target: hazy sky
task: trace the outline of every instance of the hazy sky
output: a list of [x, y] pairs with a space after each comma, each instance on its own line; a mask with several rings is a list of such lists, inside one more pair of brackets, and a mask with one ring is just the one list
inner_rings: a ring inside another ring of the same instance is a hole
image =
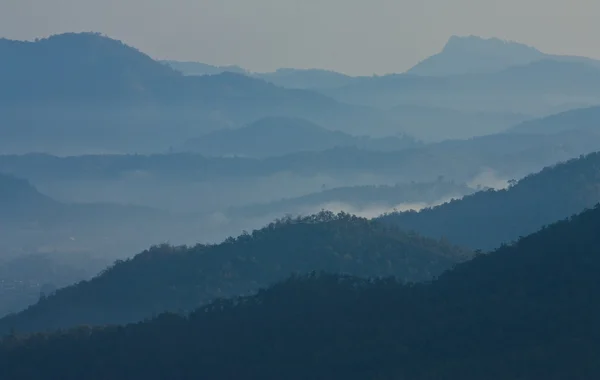
[[546, 52], [584, 55], [600, 58], [599, 0], [0, 0], [0, 37], [16, 39], [30, 39], [68, 31], [96, 31], [124, 41], [157, 58], [201, 61], [213, 64], [238, 64], [255, 71], [267, 71], [278, 67], [327, 68], [353, 74], [389, 73], [403, 71], [422, 59], [440, 50], [450, 35], [476, 35], [514, 40], [536, 46]]

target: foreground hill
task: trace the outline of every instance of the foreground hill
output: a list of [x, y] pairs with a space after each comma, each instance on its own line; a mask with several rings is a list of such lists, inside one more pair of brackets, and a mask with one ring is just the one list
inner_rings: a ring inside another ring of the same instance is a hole
[[0, 151], [27, 152], [36, 151], [75, 154], [92, 151], [166, 151], [171, 145], [176, 146], [189, 139], [217, 129], [241, 126], [267, 116], [302, 117], [334, 129], [368, 132], [372, 125], [390, 129], [398, 125], [378, 111], [367, 108], [341, 104], [324, 95], [312, 91], [283, 89], [263, 80], [229, 72], [210, 76], [186, 76], [123, 43], [97, 34], [87, 33], [78, 34], [68, 33], [33, 42], [0, 40], [0, 56], [4, 57], [0, 72], [0, 133], [7, 138], [0, 140]]
[[199, 309], [188, 317], [166, 314], [152, 320], [124, 327], [93, 328], [85, 327], [48, 335], [40, 334], [25, 339], [13, 334], [5, 338], [0, 349], [0, 373], [11, 380], [56, 378], [67, 379], [162, 379], [166, 378], [191, 379], [202, 377], [213, 379], [402, 379], [421, 380], [482, 379], [497, 380], [514, 379], [545, 380], [597, 378], [600, 374], [598, 355], [600, 308], [595, 301], [600, 290], [597, 274], [600, 269], [600, 207], [567, 220], [557, 223], [519, 241], [460, 265], [430, 284], [403, 285], [393, 280], [374, 281], [333, 275], [315, 275], [292, 279], [260, 292], [256, 296], [218, 301]]
[[210, 156], [235, 156], [262, 157], [277, 156], [302, 151], [315, 151], [347, 146], [352, 146], [369, 150], [396, 151], [416, 147], [420, 145], [417, 141], [409, 137], [397, 137], [375, 138], [353, 136], [343, 132], [327, 130], [307, 120], [296, 118], [274, 117], [267, 117], [242, 128], [216, 131], [194, 139], [188, 140], [182, 148], [187, 151], [195, 152]]
[[600, 201], [600, 153], [593, 153], [586, 156], [546, 168], [540, 172], [526, 177], [507, 189], [483, 191], [436, 207], [415, 212], [403, 212], [386, 215], [381, 218], [385, 222], [432, 237], [439, 238], [444, 237], [457, 244], [474, 248], [489, 249], [531, 233], [545, 225], [573, 214], [587, 207], [591, 207]]
[[217, 245], [176, 248], [167, 246], [159, 246], [146, 251], [129, 260], [117, 263], [92, 280], [59, 290], [53, 295], [20, 313], [0, 320], [0, 331], [7, 331], [13, 327], [21, 331], [41, 330], [85, 324], [125, 323], [140, 320], [165, 311], [191, 310], [215, 298], [252, 293], [260, 288], [283, 279], [294, 273], [304, 274], [314, 271], [323, 271], [369, 276], [395, 276], [412, 281], [428, 280], [470, 255], [455, 247], [384, 227], [380, 224], [345, 214], [323, 213], [301, 219], [279, 221], [264, 228]]

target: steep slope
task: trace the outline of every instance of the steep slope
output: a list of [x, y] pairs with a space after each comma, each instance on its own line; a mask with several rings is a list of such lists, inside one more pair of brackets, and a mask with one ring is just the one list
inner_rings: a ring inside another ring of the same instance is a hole
[[169, 314], [135, 325], [97, 329], [83, 327], [65, 332], [21, 338], [17, 335], [8, 336], [0, 347], [0, 373], [11, 380], [64, 379], [128, 379], [133, 376], [150, 380], [171, 377], [181, 379], [204, 377], [215, 379], [321, 379], [342, 378], [351, 380], [404, 379], [421, 380], [482, 379], [499, 380], [512, 379], [549, 380], [598, 378], [598, 349], [600, 308], [595, 301], [600, 290], [597, 274], [600, 269], [600, 207], [565, 221], [557, 223], [516, 243], [458, 266], [430, 284], [406, 286], [392, 280], [373, 281], [341, 276], [317, 275], [291, 279], [251, 297], [217, 301], [185, 317]]
[[235, 156], [262, 157], [277, 156], [302, 151], [314, 151], [330, 149], [335, 147], [352, 146], [373, 150], [399, 150], [416, 147], [421, 144], [409, 137], [400, 138], [396, 137], [381, 138], [357, 137], [338, 131], [330, 131], [304, 119], [279, 117], [269, 117], [257, 121], [243, 128], [216, 131], [194, 139], [189, 140], [183, 145], [183, 150], [211, 156]]
[[545, 57], [543, 53], [532, 47], [514, 42], [505, 41], [495, 38], [485, 39], [474, 36], [461, 37], [452, 35], [441, 52], [425, 59], [406, 72], [410, 74], [428, 76], [442, 76], [492, 72], [505, 69], [511, 66], [527, 64]]
[[473, 248], [489, 249], [531, 233], [545, 225], [573, 214], [587, 207], [591, 207], [600, 201], [600, 153], [595, 153], [547, 168], [538, 173], [526, 177], [508, 189], [483, 191], [436, 207], [420, 211], [394, 213], [381, 217], [382, 221], [429, 236], [438, 238], [445, 237], [454, 243]]
[[584, 130], [596, 133], [600, 133], [600, 107], [591, 107], [587, 108], [571, 110], [539, 119], [524, 122], [510, 129], [508, 132], [513, 133], [540, 134], [549, 134], [574, 130]]
[[190, 310], [217, 297], [247, 294], [267, 285], [281, 280], [293, 273], [305, 274], [315, 270], [370, 276], [398, 276], [403, 279], [417, 281], [429, 279], [469, 256], [466, 252], [454, 247], [383, 227], [379, 224], [345, 214], [323, 213], [301, 219], [279, 221], [252, 233], [229, 239], [219, 245], [176, 248], [167, 246], [157, 247], [144, 252], [129, 260], [117, 263], [92, 280], [60, 290], [45, 300], [14, 316], [10, 316], [0, 321], [0, 331], [7, 331], [12, 327], [22, 330], [40, 330], [84, 324], [99, 324], [133, 322], [166, 311]]

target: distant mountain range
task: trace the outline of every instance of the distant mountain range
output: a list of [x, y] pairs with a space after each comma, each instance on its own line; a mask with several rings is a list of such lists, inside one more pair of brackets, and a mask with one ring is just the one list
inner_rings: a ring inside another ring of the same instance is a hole
[[236, 65], [228, 66], [216, 66], [198, 62], [166, 61], [160, 61], [185, 75], [197, 76], [206, 75], [214, 75], [226, 72], [230, 72], [247, 75], [255, 78], [262, 79], [266, 81], [285, 88], [304, 89], [315, 89], [339, 87], [349, 83], [353, 77], [330, 70], [314, 69], [306, 69], [280, 68], [273, 72], [261, 73], [252, 72]]
[[236, 129], [226, 129], [213, 132], [197, 138], [188, 140], [181, 148], [186, 151], [199, 153], [210, 156], [234, 156], [263, 158], [273, 156], [278, 156], [303, 151], [313, 151], [324, 150], [339, 147], [355, 147], [363, 149], [378, 151], [398, 151], [409, 148], [415, 148], [423, 144], [408, 136], [400, 137], [395, 136], [376, 138], [353, 136], [343, 132], [328, 130], [304, 119], [284, 117], [269, 117], [257, 121], [247, 126]]
[[334, 89], [322, 90], [323, 93], [343, 102], [374, 107], [390, 108], [400, 105], [416, 105], [448, 108], [470, 113], [484, 112], [489, 113], [506, 113], [532, 115], [547, 115], [555, 112], [559, 107], [574, 108], [600, 104], [600, 68], [586, 63], [560, 60], [544, 59], [523, 65], [513, 66], [490, 73], [473, 73], [451, 76], [439, 77], [421, 76], [406, 74], [395, 74], [378, 77], [360, 78], [348, 85]]
[[227, 73], [210, 76], [184, 76], [169, 67], [122, 43], [97, 34], [84, 33], [59, 35], [34, 42], [0, 40], [0, 53], [4, 63], [0, 71], [0, 132], [8, 138], [0, 140], [0, 151], [19, 153], [35, 151], [50, 151], [72, 154], [88, 152], [141, 151], [164, 151], [200, 134], [223, 128], [242, 126], [264, 117], [277, 116], [302, 117], [332, 129], [350, 132], [376, 130], [393, 130], [398, 124], [379, 111], [359, 106], [345, 105], [316, 92], [285, 89], [258, 79], [239, 74]]
[[[371, 151], [354, 147], [339, 147], [321, 151], [304, 151], [264, 159], [208, 157], [196, 154], [183, 153], [154, 155], [94, 155], [58, 157], [48, 155], [0, 156], [0, 171], [37, 181], [92, 180], [112, 180], [129, 178], [141, 175], [160, 181], [211, 181], [228, 178], [237, 180], [270, 176], [280, 173], [289, 173], [305, 176], [323, 175], [332, 178], [355, 178], [368, 175], [374, 183], [394, 183], [412, 181], [425, 182], [435, 180], [440, 176], [460, 182], [468, 182], [487, 172], [491, 172], [503, 179], [519, 178], [553, 164], [596, 151], [600, 143], [600, 136], [596, 131], [582, 130], [573, 130], [550, 134], [530, 134], [504, 133], [463, 140], [452, 140], [394, 152]], [[573, 121], [577, 123], [578, 113], [572, 113]]]
[[452, 36], [441, 52], [425, 59], [410, 69], [405, 73], [423, 76], [446, 76], [498, 72], [514, 66], [527, 65], [537, 61], [548, 60], [567, 62], [583, 63], [600, 68], [600, 61], [584, 57], [546, 54], [533, 47], [520, 43], [492, 38], [487, 39], [475, 36]]
[[[406, 133], [420, 140], [435, 141], [476, 136], [500, 132], [532, 117], [600, 103], [600, 68], [590, 59], [548, 56], [498, 71], [438, 77], [404, 74], [352, 78], [328, 71], [284, 69], [258, 77], [227, 72], [215, 75], [187, 76], [118, 41], [96, 34], [85, 33], [59, 35], [33, 42], [0, 40], [0, 52], [5, 62], [0, 71], [0, 132], [7, 137], [0, 141], [0, 153], [48, 152], [56, 154], [121, 153], [130, 152], [149, 153], [164, 152], [181, 146], [187, 141], [217, 130], [241, 128], [264, 118], [276, 117], [301, 118], [331, 130], [359, 136], [381, 137]], [[491, 41], [454, 38], [446, 49], [454, 51], [453, 45], [473, 45], [472, 50], [496, 51], [511, 57], [521, 51], [532, 50]], [[279, 87], [269, 81], [295, 89]], [[318, 89], [313, 88], [319, 83], [324, 85]]]
[[537, 134], [550, 134], [562, 132], [579, 130], [594, 133], [600, 134], [600, 107], [590, 107], [588, 108], [572, 110], [549, 116], [544, 118], [527, 121], [513, 127], [507, 132], [514, 133]]

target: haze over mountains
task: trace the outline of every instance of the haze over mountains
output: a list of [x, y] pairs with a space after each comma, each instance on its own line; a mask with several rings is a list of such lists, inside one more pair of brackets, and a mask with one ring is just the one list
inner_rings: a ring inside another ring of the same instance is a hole
[[[277, 85], [289, 88], [311, 88], [342, 102], [384, 109], [389, 116], [398, 123], [402, 131], [424, 140], [433, 141], [450, 138], [464, 138], [502, 131], [522, 121], [575, 108], [600, 104], [600, 62], [584, 57], [562, 56], [543, 53], [532, 47], [514, 42], [503, 41], [495, 38], [485, 39], [473, 36], [464, 37], [452, 36], [441, 52], [419, 63], [405, 73], [368, 77], [349, 77], [338, 73], [316, 70], [301, 70], [285, 69], [275, 73], [261, 74], [247, 72], [246, 75], [260, 78]], [[441, 124], [448, 127], [440, 130]]]
[[[236, 65], [217, 67], [195, 62], [158, 61], [130, 46], [97, 33], [70, 33], [30, 42], [0, 39], [0, 379], [118, 379], [122, 378], [315, 379], [535, 379], [598, 378], [595, 300], [600, 196], [600, 63], [588, 58], [547, 54], [519, 43], [475, 37], [451, 37], [442, 51], [403, 73], [357, 78], [328, 70], [283, 68], [269, 73], [254, 73]], [[68, 329], [60, 333], [37, 333], [58, 328]]]
[[262, 158], [276, 156], [305, 151], [317, 151], [341, 147], [355, 147], [368, 150], [379, 151], [399, 151], [405, 149], [418, 147], [423, 144], [408, 136], [398, 137], [393, 136], [382, 138], [371, 138], [367, 136], [359, 137], [350, 135], [340, 131], [330, 131], [306, 120], [297, 118], [271, 117], [261, 119], [247, 126], [236, 129], [225, 129], [209, 133], [200, 137], [186, 141], [181, 149], [190, 152], [195, 152], [210, 156], [234, 156]]

